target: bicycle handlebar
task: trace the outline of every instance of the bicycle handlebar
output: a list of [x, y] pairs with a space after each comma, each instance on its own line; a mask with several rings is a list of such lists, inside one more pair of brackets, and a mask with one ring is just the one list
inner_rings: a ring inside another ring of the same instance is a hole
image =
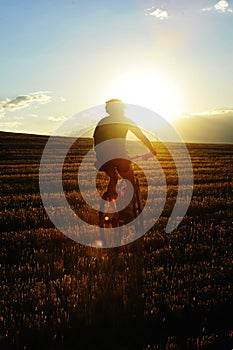
[[153, 157], [154, 155], [151, 153], [144, 153], [146, 154], [138, 155], [137, 155], [131, 158], [131, 160], [137, 159], [140, 158], [143, 160], [148, 160], [148, 159]]

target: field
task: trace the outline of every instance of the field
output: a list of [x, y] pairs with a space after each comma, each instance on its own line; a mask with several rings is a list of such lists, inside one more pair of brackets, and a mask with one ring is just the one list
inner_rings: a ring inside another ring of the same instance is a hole
[[[1, 327], [0, 341], [2, 349], [105, 349], [231, 349], [233, 334], [233, 273], [232, 269], [233, 255], [232, 223], [233, 155], [233, 145], [209, 144], [188, 144], [194, 171], [194, 185], [192, 201], [185, 217], [178, 227], [168, 236], [164, 231], [176, 199], [178, 179], [174, 162], [164, 146], [158, 143], [158, 158], [165, 172], [168, 190], [165, 207], [158, 221], [149, 232], [133, 243], [119, 248], [107, 249], [90, 248], [74, 242], [58, 231], [50, 220], [43, 206], [39, 189], [39, 166], [42, 153], [48, 138], [44, 136], [4, 133], [0, 133], [1, 151], [1, 253], [0, 319]], [[72, 208], [84, 218], [88, 215], [94, 225], [97, 219], [96, 213], [88, 209], [78, 191], [77, 175], [79, 163], [88, 150], [92, 148], [92, 140], [84, 139], [75, 143], [67, 156], [63, 169], [63, 185], [66, 197]], [[100, 172], [98, 180], [99, 191], [103, 192], [108, 179]], [[141, 184], [142, 192], [146, 194], [146, 186], [142, 172], [136, 168]], [[48, 179], [53, 182], [53, 169], [48, 165]], [[57, 147], [67, 141], [58, 137]]]

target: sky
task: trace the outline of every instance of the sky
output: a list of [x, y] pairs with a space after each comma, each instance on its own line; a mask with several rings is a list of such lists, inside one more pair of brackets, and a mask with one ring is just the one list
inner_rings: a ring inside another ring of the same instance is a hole
[[122, 1], [100, 0], [90, 0], [86, 2], [77, 0], [42, 0], [38, 1], [22, 0], [0, 0], [0, 11], [1, 52], [0, 59], [0, 130], [41, 134], [51, 134], [69, 117], [94, 106], [104, 104], [109, 98], [121, 98], [127, 103], [139, 105], [153, 110], [171, 122], [181, 117], [218, 115], [218, 119], [227, 112], [233, 119], [233, 0], [215, 0], [170, 0], [166, 1], [154, 0], [126, 0]]

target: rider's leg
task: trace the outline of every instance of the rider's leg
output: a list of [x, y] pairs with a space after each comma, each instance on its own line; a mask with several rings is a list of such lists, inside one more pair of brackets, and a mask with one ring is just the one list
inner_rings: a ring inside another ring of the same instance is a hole
[[[130, 200], [130, 199], [135, 192], [135, 187], [134, 174], [131, 162], [127, 160], [127, 161], [121, 163], [121, 166], [118, 166], [118, 172], [122, 178], [127, 180], [132, 184], [133, 188], [133, 189], [129, 187], [130, 186], [127, 186], [124, 192], [124, 198]], [[132, 189], [133, 190], [133, 194], [132, 191]]]
[[121, 177], [128, 180], [132, 183], [133, 187], [135, 187], [134, 174], [131, 162], [128, 161], [123, 167], [122, 164], [117, 168], [119, 173]]
[[[124, 223], [126, 224], [130, 222], [136, 217], [134, 213], [134, 198], [133, 200], [135, 193], [135, 187], [134, 174], [132, 164], [129, 160], [121, 160], [117, 168], [119, 173], [122, 178], [128, 180], [132, 185], [132, 187], [127, 186], [124, 190], [123, 198], [125, 206], [124, 205], [124, 210], [119, 214]], [[132, 192], [133, 189], [133, 194]]]
[[118, 179], [115, 169], [114, 168], [112, 169], [105, 170], [106, 173], [109, 177], [109, 181], [107, 189], [107, 193], [108, 193], [110, 197], [117, 198], [117, 195], [116, 186]]

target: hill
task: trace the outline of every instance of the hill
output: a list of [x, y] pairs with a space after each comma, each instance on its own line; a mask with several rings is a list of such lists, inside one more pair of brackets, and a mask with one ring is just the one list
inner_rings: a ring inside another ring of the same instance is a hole
[[190, 115], [181, 117], [173, 122], [173, 125], [184, 140], [186, 142], [209, 143], [233, 143], [233, 113], [230, 109], [227, 113], [223, 113], [217, 112], [213, 115], [204, 115], [206, 116], [198, 115]]

